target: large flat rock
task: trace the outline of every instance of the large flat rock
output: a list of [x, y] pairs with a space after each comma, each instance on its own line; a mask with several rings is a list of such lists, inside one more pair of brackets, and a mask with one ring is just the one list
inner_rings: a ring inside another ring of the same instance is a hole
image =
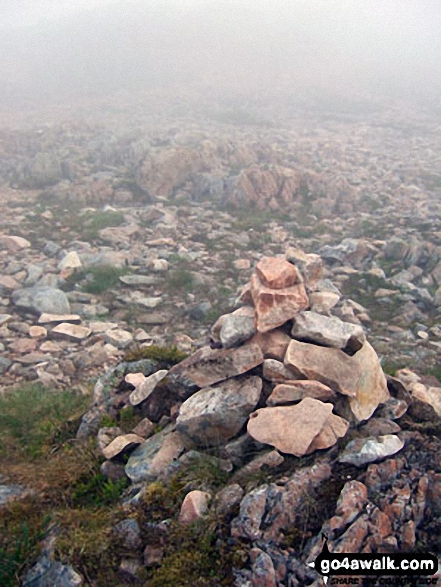
[[[262, 408], [251, 414], [247, 429], [249, 434], [257, 441], [273, 446], [282, 452], [300, 457], [319, 448], [326, 448], [335, 443], [338, 437], [343, 436], [346, 432], [348, 425], [344, 420], [332, 414], [333, 405], [309, 398], [305, 398], [299, 404], [292, 406], [286, 406]], [[316, 438], [316, 444], [312, 445]]]
[[12, 295], [12, 300], [15, 305], [22, 308], [35, 313], [66, 314], [70, 314], [70, 306], [69, 301], [65, 293], [58, 289], [46, 286], [39, 286], [37, 287], [25, 288], [14, 291]]
[[359, 421], [368, 419], [373, 413], [380, 403], [387, 401], [389, 394], [385, 376], [383, 372], [376, 352], [367, 341], [355, 355], [351, 356], [338, 349], [322, 347], [293, 340], [290, 344], [286, 353], [285, 362], [286, 367], [298, 375], [302, 375], [308, 379], [317, 380], [334, 390], [349, 397], [349, 407], [354, 417]]
[[220, 350], [208, 347], [204, 347], [191, 356], [172, 368], [169, 373], [170, 377], [182, 380], [185, 384], [200, 387], [206, 387], [233, 377], [246, 373], [263, 362], [264, 358], [260, 347], [256, 344], [251, 344], [240, 347]]
[[343, 349], [350, 343], [353, 350], [359, 350], [363, 345], [366, 339], [362, 326], [346, 323], [336, 317], [328, 317], [312, 311], [305, 311], [296, 315], [291, 333], [294, 338], [306, 342], [310, 342], [334, 348]]

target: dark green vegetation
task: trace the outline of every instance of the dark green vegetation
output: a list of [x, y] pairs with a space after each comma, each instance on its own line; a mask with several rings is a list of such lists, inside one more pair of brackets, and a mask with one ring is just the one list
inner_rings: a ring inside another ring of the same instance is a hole
[[88, 293], [97, 294], [103, 293], [119, 284], [119, 277], [128, 273], [128, 269], [123, 269], [107, 265], [102, 265], [75, 272], [66, 279], [65, 290], [72, 290], [76, 284], [80, 285], [82, 290]]
[[0, 458], [17, 457], [37, 457], [43, 455], [48, 448], [61, 444], [74, 433], [80, 417], [90, 401], [88, 397], [67, 391], [54, 391], [48, 390], [37, 384], [27, 384], [17, 391], [4, 396], [0, 396]]
[[136, 361], [144, 359], [150, 359], [159, 361], [160, 365], [164, 365], [170, 367], [182, 361], [188, 357], [187, 354], [179, 350], [176, 346], [169, 347], [154, 345], [142, 349], [135, 347], [130, 349], [126, 354], [124, 358], [125, 361]]
[[18, 584], [18, 577], [37, 559], [42, 541], [55, 526], [59, 535], [56, 548], [58, 558], [73, 563], [75, 556], [82, 557], [83, 562], [78, 571], [104, 577], [99, 585], [119, 584], [110, 563], [114, 554], [111, 549], [110, 530], [119, 511], [119, 499], [127, 484], [126, 479], [113, 484], [100, 475], [99, 468], [102, 460], [97, 453], [95, 441], [79, 442], [74, 438], [80, 418], [91, 398], [68, 391], [51, 391], [35, 385], [27, 385], [0, 398], [0, 426], [1, 434], [0, 469], [10, 483], [22, 485], [33, 492], [27, 497], [2, 508], [0, 519], [0, 586], [12, 587]]
[[[76, 239], [92, 242], [99, 239], [99, 231], [104, 228], [117, 227], [124, 223], [124, 213], [117, 211], [88, 210], [80, 213], [80, 207], [69, 202], [61, 203], [53, 200], [51, 196], [43, 192], [40, 197], [33, 211], [28, 213], [21, 224], [23, 236], [35, 242], [41, 239], [47, 239], [48, 233], [61, 242]], [[49, 209], [53, 215], [53, 220], [46, 220], [40, 215]]]

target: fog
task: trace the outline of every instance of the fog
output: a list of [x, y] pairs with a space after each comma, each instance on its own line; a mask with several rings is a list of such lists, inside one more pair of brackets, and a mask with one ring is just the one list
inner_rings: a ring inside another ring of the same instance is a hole
[[285, 0], [123, 0], [1, 0], [0, 98], [4, 106], [42, 102], [47, 104], [93, 96], [103, 96], [123, 90], [132, 91], [171, 87], [189, 88], [212, 87], [223, 93], [240, 92], [250, 95], [278, 91], [300, 95], [312, 90], [343, 95], [363, 95], [435, 102], [441, 88], [441, 7], [438, 0]]

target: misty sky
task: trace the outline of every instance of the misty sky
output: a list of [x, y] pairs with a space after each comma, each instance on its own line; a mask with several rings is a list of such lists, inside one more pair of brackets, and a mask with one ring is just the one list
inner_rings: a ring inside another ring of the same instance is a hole
[[21, 95], [49, 100], [59, 97], [154, 87], [159, 84], [215, 84], [226, 89], [243, 84], [244, 91], [280, 85], [299, 91], [309, 87], [320, 87], [337, 92], [369, 91], [435, 97], [441, 88], [441, 2], [437, 0], [110, 0], [0, 0], [1, 17], [0, 24], [0, 98]]

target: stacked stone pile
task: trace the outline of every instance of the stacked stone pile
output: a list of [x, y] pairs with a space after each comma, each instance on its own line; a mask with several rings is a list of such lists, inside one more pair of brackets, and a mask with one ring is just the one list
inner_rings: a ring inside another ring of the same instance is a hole
[[[310, 300], [315, 294], [322, 293], [323, 267], [319, 256], [291, 250], [298, 261], [297, 266], [282, 257], [261, 258], [238, 300], [239, 308], [219, 318], [211, 330], [211, 343], [170, 369], [156, 370], [151, 364], [142, 373], [128, 363], [124, 371], [127, 390], [124, 397], [118, 396], [119, 407], [125, 402], [138, 410], [150, 423], [140, 435], [138, 429], [129, 434], [112, 435], [108, 443], [102, 443], [103, 454], [110, 459], [134, 449], [125, 468], [125, 473], [136, 483], [167, 477], [176, 469], [176, 460], [193, 450], [202, 451], [211, 447], [221, 448], [230, 461], [234, 443], [253, 443], [261, 449], [275, 449], [270, 460], [281, 463], [285, 454], [300, 457], [331, 447], [353, 427], [370, 418], [380, 405], [391, 401], [385, 376], [375, 351], [367, 341], [362, 326], [343, 322], [327, 310], [313, 311]], [[86, 434], [98, 423], [102, 413], [102, 396], [96, 394], [99, 400], [84, 419], [80, 434]], [[403, 447], [393, 440], [381, 446], [393, 453]], [[153, 423], [166, 424], [162, 431], [144, 440], [154, 427]], [[370, 460], [381, 458], [382, 450], [374, 451]]]

